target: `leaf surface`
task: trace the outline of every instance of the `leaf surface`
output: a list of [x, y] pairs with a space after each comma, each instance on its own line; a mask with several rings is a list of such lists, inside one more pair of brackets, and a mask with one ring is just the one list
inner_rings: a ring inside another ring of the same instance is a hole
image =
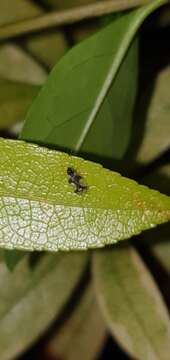
[[[99, 121], [98, 117], [101, 117], [104, 125], [105, 123], [107, 109], [107, 120], [108, 122], [110, 107], [107, 103], [107, 95], [133, 38], [145, 17], [157, 7], [165, 2], [159, 0], [139, 9], [124, 15], [97, 33], [68, 52], [53, 70], [42, 90], [30, 109], [27, 116], [22, 136], [25, 140], [29, 140], [46, 144], [56, 144], [60, 147], [66, 147], [76, 152], [92, 151], [87, 142], [94, 141]], [[120, 157], [124, 152], [127, 145], [127, 138], [125, 146], [120, 151], [120, 143], [118, 150], [116, 142], [114, 148], [114, 141], [111, 150], [111, 158], [114, 155]], [[103, 135], [101, 142], [101, 147], [98, 151], [98, 155], [105, 155], [104, 149], [106, 141]], [[111, 139], [109, 137], [109, 142], [113, 139], [112, 135], [114, 132], [114, 122], [112, 119], [112, 128], [110, 129]], [[122, 123], [121, 125], [120, 134], [122, 130]]]
[[49, 69], [51, 69], [67, 51], [67, 44], [64, 33], [55, 29], [56, 30], [45, 33], [41, 33], [37, 34], [32, 37], [28, 37], [25, 42], [25, 45], [28, 50], [32, 55]]
[[[56, 29], [51, 29], [44, 32], [40, 32], [36, 34], [33, 34], [33, 36], [26, 37], [25, 42], [24, 40], [24, 45], [28, 50], [36, 59], [40, 61], [40, 63], [45, 65], [48, 69], [53, 67], [56, 63], [64, 54], [67, 50], [68, 45], [66, 39], [66, 37], [64, 31], [54, 28]], [[37, 3], [36, 5], [36, 15], [43, 14], [44, 12], [44, 4], [42, 4], [42, 8]], [[48, 6], [47, 1], [46, 3], [46, 9]], [[29, 9], [30, 4], [30, 2], [28, 7]], [[32, 6], [32, 1], [31, 4]]]
[[25, 256], [26, 252], [21, 251], [17, 250], [9, 251], [11, 250], [5, 250], [4, 253], [4, 259], [7, 266], [10, 271], [13, 271], [18, 263], [19, 263], [21, 259]]
[[[63, 55], [66, 50], [66, 44], [64, 35], [62, 31], [54, 29], [49, 32], [35, 34], [24, 39], [24, 48], [28, 49], [29, 53], [33, 54], [34, 58], [38, 59], [44, 64], [49, 67], [53, 66], [61, 55]], [[12, 23], [32, 17], [38, 16], [44, 13], [44, 10], [36, 3], [29, 0], [13, 0], [9, 5], [9, 1], [5, 0], [1, 0], [0, 5], [0, 25]]]
[[[146, 121], [143, 138], [137, 155], [137, 161], [140, 163], [145, 163], [153, 161], [157, 157], [162, 153], [166, 151], [170, 146], [170, 98], [169, 94], [170, 82], [170, 67], [168, 67], [160, 72], [157, 77], [152, 91], [151, 98], [147, 112], [145, 121]], [[140, 121], [143, 121], [144, 117], [144, 112], [146, 111], [145, 106], [149, 97], [150, 86], [142, 97], [138, 111], [140, 115]]]
[[[34, 341], [48, 328], [50, 324], [59, 314], [77, 284], [86, 264], [87, 258], [87, 254], [82, 255], [78, 254], [69, 254], [62, 256], [57, 256], [45, 255], [43, 259], [30, 268], [29, 256], [19, 263], [15, 270], [11, 275], [3, 263], [0, 264], [0, 282], [1, 288], [0, 311], [0, 350], [2, 359], [7, 360], [17, 356]], [[0, 71], [3, 76], [14, 81], [29, 82], [28, 87], [33, 87], [33, 84], [42, 84], [46, 78], [46, 74], [42, 67], [18, 46], [7, 44], [0, 47]], [[21, 18], [32, 16], [31, 7], [35, 7], [32, 2], [21, 0], [13, 0], [9, 7], [8, 1], [4, 1], [0, 5], [0, 9], [6, 3], [8, 22], [18, 20]], [[24, 252], [5, 250], [5, 259], [8, 266], [12, 271], [25, 254]], [[53, 46], [60, 39], [55, 29], [56, 38], [52, 37]], [[50, 58], [53, 62], [52, 50], [49, 55], [46, 51], [46, 62]], [[45, 42], [49, 47], [50, 42], [45, 35]], [[41, 46], [43, 36], [39, 36]], [[34, 52], [34, 47], [35, 43], [33, 40], [33, 47], [32, 52]], [[34, 14], [37, 15], [37, 7]], [[37, 254], [32, 255], [37, 258]], [[2, 11], [0, 11], [0, 16], [2, 15]], [[31, 38], [29, 38], [31, 44]]]
[[[43, 83], [46, 78], [46, 73], [40, 64], [39, 64], [27, 53], [19, 46], [8, 43], [0, 47], [0, 74], [4, 79], [0, 81], [3, 88], [1, 95], [0, 122], [0, 126], [7, 128], [9, 125], [24, 119], [27, 108], [30, 104], [37, 93], [39, 88], [38, 86]], [[29, 1], [13, 0], [9, 7], [8, 1], [2, 0], [0, 4], [0, 24], [14, 22], [26, 18], [38, 15], [42, 12], [38, 6]], [[5, 251], [5, 260], [9, 269], [12, 270], [21, 258], [23, 253], [19, 252], [11, 252]], [[45, 45], [49, 47], [49, 42], [46, 35], [39, 34], [38, 38], [40, 42], [40, 48], [44, 37]], [[28, 41], [31, 45], [33, 40], [33, 47], [32, 51], [35, 59], [37, 52], [34, 53], [34, 46], [37, 42], [33, 37], [29, 37]], [[11, 133], [16, 135], [21, 124], [18, 126], [10, 128]], [[48, 55], [44, 58], [48, 59], [51, 52], [48, 51]], [[26, 47], [28, 43], [24, 42], [24, 47]]]
[[41, 85], [46, 79], [46, 73], [44, 69], [30, 56], [17, 45], [6, 44], [0, 47], [0, 77], [10, 80], [16, 81], [20, 81], [24, 83], [34, 84], [37, 85]]
[[27, 110], [34, 98], [37, 94], [40, 88], [39, 86], [20, 82], [12, 81], [5, 79], [0, 78], [0, 129], [3, 129], [9, 127], [15, 123], [15, 122], [24, 120], [25, 115]]
[[0, 284], [1, 288], [0, 307], [0, 351], [2, 360], [9, 360], [14, 358], [29, 346], [41, 335], [51, 322], [55, 320], [66, 303], [73, 290], [77, 284], [81, 275], [85, 268], [87, 257], [76, 253], [60, 255], [53, 254], [47, 255], [43, 254], [42, 258], [30, 263], [30, 258], [26, 255], [11, 274], [8, 270], [4, 263], [0, 261]]
[[37, 15], [37, 11], [38, 7], [32, 2], [27, 0], [12, 0], [12, 2], [9, 0], [1, 0], [0, 3], [0, 26], [12, 23], [20, 20], [27, 19], [30, 17], [33, 17]]
[[[13, 44], [8, 42], [0, 46], [0, 59], [1, 57], [0, 66], [0, 76], [6, 79], [17, 81], [28, 82], [34, 84], [41, 84], [46, 78], [46, 74], [43, 68], [19, 46]], [[39, 15], [41, 12], [38, 6], [33, 3], [33, 2], [25, 0], [14, 0], [10, 2], [7, 0], [0, 0], [0, 25], [14, 22]]]
[[[59, 152], [20, 141], [0, 139], [0, 146], [1, 155], [0, 162], [1, 173], [0, 192], [1, 197], [0, 214], [0, 247], [14, 249], [58, 251], [59, 250], [84, 249], [103, 246], [130, 237], [156, 225], [170, 220], [170, 198], [146, 187], [139, 185], [134, 181], [121, 176], [117, 173], [104, 169], [101, 165], [84, 160], [80, 158], [71, 156], [65, 153]], [[81, 193], [75, 193], [76, 187], [75, 183], [69, 184], [68, 168], [73, 169], [73, 173], [83, 177], [77, 182], [88, 188]]]
[[[157, 264], [159, 264], [163, 270], [161, 280], [161, 286], [165, 289], [166, 287], [166, 295], [169, 294], [169, 283], [166, 276], [170, 274], [170, 223], [168, 223], [163, 226], [162, 225], [159, 229], [155, 229], [147, 233], [142, 235], [142, 243], [145, 249], [146, 253], [153, 257]], [[164, 275], [164, 279], [163, 281], [163, 277]]]
[[[142, 238], [143, 242], [146, 242], [146, 247], [156, 258], [167, 273], [170, 273], [170, 223], [168, 223], [158, 229], [153, 230], [143, 234]], [[166, 164], [158, 168], [151, 173], [142, 178], [146, 185], [151, 186], [157, 190], [164, 192], [170, 196], [170, 164]], [[166, 280], [165, 283], [166, 286]]]
[[90, 285], [85, 291], [78, 305], [71, 315], [61, 327], [59, 331], [56, 331], [56, 334], [52, 336], [47, 345], [47, 353], [50, 358], [55, 358], [71, 360], [79, 360], [81, 357], [81, 360], [94, 360], [99, 353], [103, 345], [106, 338], [106, 327], [100, 310], [94, 294], [94, 290]]
[[116, 339], [119, 343], [133, 358], [138, 359], [168, 360], [170, 351], [170, 325], [168, 312], [158, 289], [153, 279], [137, 253], [133, 248], [120, 246], [111, 249], [96, 253], [94, 257], [94, 278], [96, 289], [96, 293], [100, 307], [109, 328]]

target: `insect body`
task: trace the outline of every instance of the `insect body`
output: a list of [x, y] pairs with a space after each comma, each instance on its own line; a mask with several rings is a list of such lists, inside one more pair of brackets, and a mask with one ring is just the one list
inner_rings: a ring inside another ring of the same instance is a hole
[[77, 173], [73, 168], [69, 167], [67, 168], [68, 180], [69, 183], [74, 185], [75, 187], [75, 193], [81, 193], [86, 190], [87, 190], [87, 186], [81, 184], [82, 176], [81, 176], [78, 174]]

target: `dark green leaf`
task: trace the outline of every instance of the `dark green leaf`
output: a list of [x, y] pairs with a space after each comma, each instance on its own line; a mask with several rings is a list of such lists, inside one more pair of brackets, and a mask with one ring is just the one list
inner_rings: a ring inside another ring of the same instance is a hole
[[[146, 16], [164, 2], [160, 0], [124, 15], [102, 30], [87, 40], [75, 47], [56, 65], [48, 79], [46, 84], [33, 104], [26, 118], [25, 126], [22, 134], [22, 138], [48, 144], [53, 144], [59, 147], [65, 147], [73, 150], [77, 152], [91, 151], [90, 143], [95, 142], [98, 137], [97, 129], [100, 124], [100, 135], [101, 133], [101, 126], [98, 117], [100, 117], [103, 125], [108, 120], [110, 105], [106, 108], [108, 92], [116, 76], [130, 44], [137, 30]], [[111, 152], [111, 157], [116, 156], [120, 156], [124, 153], [128, 141], [126, 137], [122, 140], [121, 148], [119, 143], [113, 141], [114, 123], [112, 120], [112, 130], [109, 126], [110, 134], [109, 143], [113, 142]], [[103, 135], [99, 151], [96, 144], [93, 153], [105, 156], [106, 140]], [[122, 126], [122, 122], [119, 128], [117, 123], [116, 137], [120, 130], [121, 137]], [[134, 99], [134, 95], [132, 95], [132, 101], [128, 101], [133, 105]], [[102, 126], [107, 128], [107, 124]], [[126, 129], [130, 126], [125, 125]], [[132, 108], [129, 109], [131, 114]], [[129, 137], [128, 131], [126, 136]]]
[[6, 250], [5, 250], [4, 254], [4, 258], [7, 266], [10, 271], [13, 271], [17, 264], [18, 264], [25, 254], [26, 253], [22, 251], [12, 250], [14, 251]]

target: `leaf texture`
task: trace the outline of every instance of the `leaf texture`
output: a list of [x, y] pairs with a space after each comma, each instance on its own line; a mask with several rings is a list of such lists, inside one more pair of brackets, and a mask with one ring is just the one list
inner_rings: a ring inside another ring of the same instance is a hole
[[[145, 128], [145, 132], [137, 156], [137, 162], [144, 164], [152, 161], [158, 157], [167, 150], [170, 146], [170, 139], [169, 135], [170, 131], [170, 99], [169, 95], [170, 81], [170, 66], [161, 71], [158, 75], [154, 83], [154, 89], [152, 93], [150, 101], [149, 108], [146, 115], [144, 115], [144, 111], [146, 111], [144, 104], [146, 104], [147, 100], [149, 97], [150, 88], [152, 84], [148, 88], [142, 97], [138, 110], [139, 116], [139, 121], [143, 122], [144, 116], [146, 116], [145, 122], [146, 122]], [[138, 136], [136, 128], [136, 137]], [[141, 136], [141, 134], [138, 135]]]
[[[69, 51], [53, 69], [46, 83], [30, 109], [28, 113], [22, 135], [28, 141], [40, 142], [44, 144], [56, 144], [63, 149], [63, 138], [67, 148], [77, 152], [91, 152], [92, 143], [98, 133], [97, 129], [101, 122], [105, 125], [106, 113], [107, 115], [107, 123], [111, 117], [109, 113], [112, 109], [108, 102], [107, 95], [113, 95], [109, 91], [118, 72], [119, 68], [134, 37], [143, 20], [157, 7], [165, 2], [159, 0], [139, 9], [126, 14], [117, 19], [96, 34]], [[112, 143], [111, 152], [111, 158], [114, 153], [120, 158], [126, 149], [127, 143], [127, 138], [124, 146], [120, 152], [120, 144], [116, 144]], [[102, 150], [98, 151], [98, 155], [105, 155], [104, 150], [105, 141], [104, 136], [101, 139], [101, 146]], [[114, 121], [112, 120], [111, 136], [114, 132]], [[132, 98], [132, 108], [134, 103], [134, 95]]]
[[97, 296], [100, 308], [109, 327], [112, 333], [121, 346], [135, 359], [160, 360], [168, 360], [170, 351], [170, 325], [168, 312], [161, 295], [151, 275], [142, 260], [134, 249], [126, 246], [119, 246], [114, 248], [95, 253], [94, 260], [94, 278]]
[[[147, 250], [149, 250], [166, 272], [170, 274], [170, 222], [167, 224], [165, 224], [158, 229], [153, 230], [152, 232], [148, 232], [142, 235], [142, 239], [146, 244]], [[143, 178], [144, 183], [149, 186], [151, 186], [157, 190], [163, 191], [168, 195], [170, 195], [170, 165], [169, 163], [160, 167], [159, 167]], [[165, 280], [165, 284], [167, 284]]]
[[9, 127], [18, 121], [23, 121], [27, 110], [34, 98], [37, 94], [40, 88], [39, 86], [29, 84], [20, 82], [12, 81], [5, 79], [0, 78], [0, 129], [8, 128]]
[[46, 73], [42, 66], [41, 66], [30, 56], [17, 45], [15, 45], [8, 43], [0, 47], [0, 59], [1, 57], [0, 66], [0, 75], [1, 77], [9, 80], [18, 81], [25, 83], [28, 83], [32, 85], [41, 85], [46, 79]]
[[[118, 173], [109, 171], [98, 164], [60, 152], [48, 149], [21, 141], [8, 140], [0, 139], [0, 146], [1, 155], [0, 162], [1, 173], [0, 182], [0, 246], [8, 249], [44, 250], [55, 251], [59, 250], [84, 249], [104, 246], [129, 237], [139, 233], [143, 230], [153, 227], [157, 224], [170, 220], [170, 198], [158, 192], [137, 184], [135, 181], [122, 177]], [[74, 183], [70, 185], [67, 170], [70, 166], [81, 177], [81, 181], [88, 189], [78, 194]]]
[[56, 328], [56, 332], [51, 338], [48, 342], [46, 348], [47, 355], [51, 358], [59, 359], [76, 360], [94, 360], [101, 351], [105, 341], [107, 332], [105, 324], [99, 307], [95, 296], [94, 289], [90, 286], [88, 286], [80, 300], [80, 301], [75, 310], [71, 315], [61, 327], [59, 331]]
[[0, 307], [0, 351], [2, 360], [10, 360], [15, 358], [43, 334], [44, 330], [48, 328], [50, 323], [56, 320], [72, 293], [78, 283], [87, 263], [87, 257], [77, 253], [72, 253], [68, 254], [42, 254], [37, 258], [37, 254], [31, 254], [31, 257], [25, 256], [13, 272], [9, 272], [4, 262], [0, 260], [0, 284], [1, 288]]

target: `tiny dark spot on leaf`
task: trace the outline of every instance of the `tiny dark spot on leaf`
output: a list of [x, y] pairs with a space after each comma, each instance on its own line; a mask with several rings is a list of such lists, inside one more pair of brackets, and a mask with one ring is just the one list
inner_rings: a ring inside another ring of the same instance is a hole
[[73, 184], [75, 188], [75, 193], [80, 194], [84, 192], [86, 189], [87, 191], [87, 186], [83, 185], [82, 182], [83, 179], [81, 175], [79, 175], [75, 169], [71, 167], [68, 167], [67, 170], [68, 180], [69, 184]]

